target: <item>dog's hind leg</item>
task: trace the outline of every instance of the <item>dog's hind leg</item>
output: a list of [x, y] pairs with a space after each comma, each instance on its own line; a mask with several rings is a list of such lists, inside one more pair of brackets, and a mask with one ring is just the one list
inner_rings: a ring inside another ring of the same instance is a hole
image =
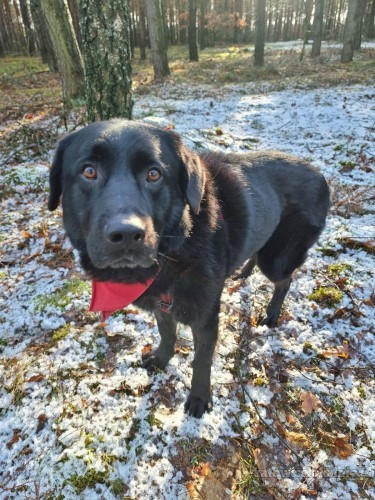
[[291, 282], [291, 276], [275, 283], [275, 287], [273, 295], [269, 304], [267, 307], [267, 315], [263, 323], [264, 324], [269, 327], [275, 327], [277, 323], [280, 313], [282, 305], [287, 294], [289, 290]]

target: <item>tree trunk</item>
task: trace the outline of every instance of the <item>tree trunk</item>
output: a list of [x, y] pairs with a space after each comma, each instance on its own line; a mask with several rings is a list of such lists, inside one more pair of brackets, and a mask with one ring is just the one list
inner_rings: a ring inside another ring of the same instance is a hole
[[264, 66], [264, 51], [265, 41], [266, 19], [266, 0], [257, 0], [256, 13], [255, 36], [254, 66]]
[[321, 45], [323, 34], [323, 24], [324, 4], [324, 0], [315, 0], [315, 9], [313, 29], [313, 40], [312, 51], [311, 53], [312, 57], [316, 57], [320, 55], [321, 49]]
[[155, 80], [161, 80], [170, 74], [166, 46], [164, 27], [161, 11], [161, 7], [160, 0], [146, 0], [146, 8], [147, 14], [152, 56], [154, 75]]
[[188, 35], [189, 57], [190, 61], [198, 61], [199, 59], [198, 53], [197, 34], [197, 29], [196, 25], [197, 17], [197, 0], [189, 0], [189, 6]]
[[206, 0], [200, 0], [200, 49], [203, 50], [207, 47], [206, 40], [206, 26], [205, 28], [206, 22], [206, 18], [205, 20], [206, 12]]
[[147, 35], [146, 23], [145, 0], [140, 0], [139, 3], [139, 39], [140, 55], [140, 59], [142, 60], [146, 60], [146, 56], [147, 38], [146, 33]]
[[343, 47], [341, 55], [341, 62], [344, 63], [351, 62], [353, 58], [355, 48], [358, 44], [358, 39], [361, 35], [360, 36], [361, 28], [361, 23], [363, 15], [363, 4], [364, 0], [349, 0], [348, 10], [345, 24], [343, 40]]
[[70, 14], [72, 19], [72, 22], [77, 41], [80, 48], [82, 47], [82, 40], [80, 30], [79, 21], [79, 17], [77, 0], [67, 0]]
[[367, 39], [374, 39], [375, 37], [375, 0], [370, 0], [364, 23], [364, 33]]
[[57, 56], [62, 85], [64, 102], [69, 106], [72, 99], [84, 96], [84, 88], [83, 67], [81, 55], [78, 46], [67, 5], [64, 0], [41, 0], [41, 5], [44, 16], [46, 20], [55, 53]]
[[34, 25], [36, 30], [38, 44], [42, 60], [42, 62], [48, 65], [50, 71], [54, 72], [58, 72], [58, 68], [57, 59], [53, 47], [49, 32], [47, 28], [47, 23], [44, 16], [43, 12], [41, 8], [41, 0], [30, 0], [30, 8]]
[[34, 55], [36, 50], [35, 36], [31, 24], [27, 1], [25, 0], [20, 0], [20, 5], [22, 18], [25, 30], [27, 46], [27, 52], [29, 56]]
[[132, 111], [131, 73], [130, 20], [128, 0], [111, 0], [111, 2], [104, 2], [100, 0], [79, 0], [80, 24], [84, 62], [87, 112], [89, 122], [117, 117], [125, 117], [130, 119]]
[[304, 39], [304, 43], [307, 44], [309, 39], [309, 35], [311, 30], [311, 18], [313, 6], [313, 1], [311, 0], [307, 0], [305, 4], [305, 16], [303, 25], [303, 29], [304, 35], [303, 33]]

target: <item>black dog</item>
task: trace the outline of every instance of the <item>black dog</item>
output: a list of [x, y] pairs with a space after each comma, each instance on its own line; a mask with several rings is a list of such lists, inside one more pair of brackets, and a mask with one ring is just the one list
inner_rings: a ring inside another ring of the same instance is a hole
[[255, 264], [276, 287], [267, 310], [266, 325], [275, 326], [295, 269], [303, 263], [308, 250], [317, 240], [324, 226], [329, 204], [329, 191], [323, 176], [305, 162], [291, 156], [275, 152], [224, 155], [215, 153], [200, 156], [185, 147], [177, 134], [142, 123], [120, 120], [112, 120], [93, 124], [64, 138], [59, 144], [50, 175], [49, 210], [57, 209], [61, 193], [66, 231], [74, 247], [79, 250], [82, 266], [95, 280], [128, 283], [154, 281], [135, 303], [140, 307], [155, 313], [161, 338], [160, 346], [143, 361], [146, 368], [164, 368], [174, 353], [177, 322], [192, 326], [195, 350], [191, 391], [184, 408], [189, 414], [198, 417], [212, 407], [210, 384], [211, 364], [218, 333], [218, 319], [221, 295], [226, 278], [245, 263], [240, 276], [249, 276]]

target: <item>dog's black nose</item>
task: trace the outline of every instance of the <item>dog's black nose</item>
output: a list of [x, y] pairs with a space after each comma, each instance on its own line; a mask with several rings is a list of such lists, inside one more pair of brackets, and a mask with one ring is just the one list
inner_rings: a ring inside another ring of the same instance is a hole
[[145, 238], [145, 229], [144, 225], [140, 219], [130, 221], [126, 220], [115, 220], [108, 223], [105, 230], [105, 236], [108, 242], [114, 245], [119, 246], [127, 246], [132, 247], [139, 244], [143, 242]]

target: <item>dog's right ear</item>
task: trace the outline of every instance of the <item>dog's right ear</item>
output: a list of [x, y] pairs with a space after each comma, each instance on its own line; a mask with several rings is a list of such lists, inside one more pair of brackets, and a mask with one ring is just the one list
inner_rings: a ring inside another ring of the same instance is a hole
[[71, 136], [68, 136], [59, 142], [55, 155], [51, 169], [49, 177], [50, 191], [48, 202], [48, 210], [53, 211], [59, 206], [60, 199], [62, 192], [62, 173], [63, 159], [64, 153], [70, 143], [72, 139]]
[[183, 168], [183, 191], [190, 207], [195, 215], [199, 214], [201, 202], [204, 194], [206, 182], [206, 175], [200, 157], [194, 152], [189, 150], [184, 145], [180, 144], [179, 153]]

